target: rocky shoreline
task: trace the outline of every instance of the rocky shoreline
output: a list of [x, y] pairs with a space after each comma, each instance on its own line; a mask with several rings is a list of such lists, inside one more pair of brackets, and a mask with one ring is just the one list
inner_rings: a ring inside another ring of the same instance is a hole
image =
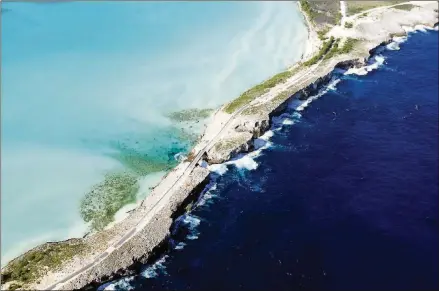
[[[145, 263], [153, 262], [169, 249], [169, 241], [176, 219], [186, 212], [189, 205], [195, 202], [203, 192], [210, 181], [210, 171], [206, 168], [206, 164], [218, 164], [229, 160], [241, 153], [247, 153], [255, 150], [255, 141], [271, 127], [274, 117], [281, 115], [286, 109], [290, 101], [295, 98], [305, 100], [315, 94], [331, 80], [335, 69], [359, 68], [366, 65], [369, 59], [374, 56], [378, 48], [385, 46], [392, 41], [392, 35], [406, 33], [399, 22], [397, 26], [390, 26], [377, 37], [372, 38], [364, 37], [365, 33], [354, 51], [348, 54], [337, 55], [328, 60], [322, 60], [315, 69], [302, 68], [287, 82], [277, 85], [264, 95], [255, 99], [235, 117], [220, 110], [215, 113], [199, 144], [193, 149], [193, 155], [204, 150], [201, 158], [205, 163], [199, 163], [190, 172], [186, 171], [191, 161], [186, 161], [177, 166], [127, 218], [110, 229], [78, 240], [94, 247], [82, 255], [77, 256], [57, 270], [46, 274], [36, 283], [25, 289], [75, 289], [92, 290], [106, 282], [137, 273]], [[433, 15], [433, 9], [437, 9], [437, 5], [423, 7], [418, 18], [412, 17], [401, 11], [401, 15], [407, 17], [400, 20], [404, 25], [413, 26], [421, 24], [430, 26], [437, 25], [437, 12]], [[167, 189], [184, 176], [183, 183], [167, 196]], [[117, 245], [119, 240], [130, 234], [130, 229], [139, 231], [123, 244]], [[151, 213], [151, 217], [146, 224], [139, 224], [144, 219], [145, 213]], [[112, 252], [102, 259], [100, 254], [107, 252], [108, 246], [112, 246]], [[232, 121], [219, 131], [218, 127], [230, 119]], [[312, 24], [308, 23], [309, 28], [313, 30]], [[19, 260], [25, 254], [12, 261]], [[216, 141], [210, 146], [210, 141]], [[67, 242], [57, 242], [62, 245]]]

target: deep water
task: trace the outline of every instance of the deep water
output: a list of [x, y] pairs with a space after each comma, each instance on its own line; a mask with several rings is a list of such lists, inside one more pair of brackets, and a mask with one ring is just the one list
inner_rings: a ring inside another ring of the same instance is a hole
[[300, 113], [289, 110], [289, 117], [275, 127], [270, 147], [255, 159], [259, 166], [253, 171], [231, 166], [226, 173], [218, 177], [202, 203], [185, 218], [189, 235], [157, 263], [149, 267], [140, 275], [120, 281], [118, 285], [123, 289], [146, 290], [434, 290], [438, 289], [438, 118], [438, 33], [430, 31], [411, 34], [407, 42], [401, 44], [401, 50], [383, 51], [384, 64], [366, 76], [344, 75], [336, 87], [314, 101]]

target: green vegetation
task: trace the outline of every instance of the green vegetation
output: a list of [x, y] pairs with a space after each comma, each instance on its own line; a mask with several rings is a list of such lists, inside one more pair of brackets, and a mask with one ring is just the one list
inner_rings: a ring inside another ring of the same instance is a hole
[[347, 28], [352, 28], [353, 27], [353, 23], [351, 22], [345, 22], [344, 27]]
[[338, 47], [340, 40], [338, 37], [334, 42], [332, 46], [330, 51], [324, 56], [324, 60], [330, 59], [331, 58], [339, 53], [339, 49]]
[[330, 36], [332, 37], [327, 41], [323, 43], [322, 47], [318, 53], [318, 54], [313, 57], [309, 60], [305, 62], [304, 63], [305, 66], [310, 66], [317, 63], [330, 49], [331, 48], [333, 43], [334, 43], [334, 37]]
[[12, 261], [6, 266], [2, 275], [2, 283], [12, 282], [8, 289], [14, 290], [25, 287], [24, 285], [33, 282], [41, 276], [45, 271], [56, 269], [62, 265], [62, 263], [72, 258], [76, 255], [80, 255], [86, 250], [86, 246], [78, 240], [70, 240], [65, 242], [55, 243], [48, 243], [36, 249], [30, 251]]
[[362, 13], [362, 14], [357, 17], [359, 18], [363, 18], [368, 16], [368, 13], [366, 12], [364, 13]]
[[294, 74], [290, 71], [286, 71], [278, 74], [248, 90], [242, 94], [237, 98], [228, 104], [225, 108], [225, 112], [231, 114], [244, 105], [247, 104], [256, 98], [262, 95], [275, 86], [280, 83], [284, 82]]
[[192, 108], [194, 109], [187, 109], [179, 111], [168, 113], [166, 116], [173, 121], [178, 122], [197, 121], [201, 119], [205, 119], [209, 117], [210, 115], [214, 110], [215, 109], [198, 109]]
[[139, 188], [137, 177], [132, 174], [126, 173], [113, 173], [111, 174], [107, 174], [104, 181], [94, 186], [82, 199], [80, 205], [80, 214], [85, 222], [91, 222], [91, 228], [94, 230], [102, 230], [107, 225], [113, 221], [115, 213], [126, 204], [133, 203], [136, 201], [136, 195]]
[[355, 45], [355, 44], [360, 40], [352, 38], [347, 38], [344, 43], [342, 47], [339, 51], [340, 54], [344, 54], [348, 53], [352, 51]]
[[340, 11], [337, 11], [336, 15], [335, 13], [335, 21], [336, 25], [340, 25], [341, 23], [342, 15]]
[[312, 8], [308, 1], [304, 0], [300, 0], [300, 3], [302, 11], [306, 13], [306, 14], [309, 18], [311, 22], [313, 22], [316, 16], [316, 13]]
[[412, 4], [401, 4], [403, 5], [394, 6], [393, 8], [402, 10], [409, 11], [413, 9], [413, 8], [417, 6], [414, 5]]
[[344, 42], [342, 47], [339, 47], [340, 41], [340, 39], [336, 39], [330, 51], [325, 55], [324, 59], [326, 60], [331, 58], [339, 54], [345, 54], [351, 52], [358, 41], [358, 39], [348, 38]]
[[323, 41], [327, 39], [326, 35], [329, 31], [330, 29], [327, 25], [325, 28], [319, 31], [317, 31], [317, 32], [319, 39]]

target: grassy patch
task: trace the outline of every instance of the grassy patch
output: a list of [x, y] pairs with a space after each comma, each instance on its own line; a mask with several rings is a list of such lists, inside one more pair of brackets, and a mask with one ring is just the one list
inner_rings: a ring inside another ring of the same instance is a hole
[[323, 40], [327, 39], [326, 35], [329, 31], [330, 29], [329, 27], [325, 27], [325, 28], [319, 31], [317, 31], [318, 36], [320, 40], [325, 41]]
[[94, 230], [102, 230], [107, 225], [112, 222], [117, 211], [125, 205], [136, 201], [136, 195], [139, 188], [137, 177], [132, 174], [126, 173], [114, 173], [110, 174], [107, 174], [104, 181], [94, 186], [82, 199], [80, 205], [80, 214], [85, 222], [91, 222], [91, 228]]
[[312, 8], [308, 1], [304, 0], [301, 0], [300, 3], [302, 11], [307, 15], [311, 22], [313, 22], [317, 14]]
[[417, 6], [414, 5], [412, 4], [401, 4], [403, 5], [394, 6], [393, 8], [402, 10], [409, 11], [413, 9], [413, 8]]
[[318, 53], [313, 57], [309, 60], [305, 62], [304, 63], [305, 66], [310, 66], [317, 63], [330, 49], [331, 48], [333, 43], [334, 43], [334, 37], [331, 37], [329, 40], [323, 43], [322, 47]]
[[344, 27], [347, 28], [352, 28], [353, 27], [353, 23], [351, 22], [345, 22]]
[[167, 114], [166, 116], [173, 121], [178, 122], [199, 121], [197, 120], [209, 118], [210, 114], [215, 110], [213, 109], [196, 109], [192, 108], [194, 109], [187, 109], [179, 111], [172, 112]]
[[228, 113], [231, 114], [246, 104], [247, 104], [253, 100], [267, 92], [276, 85], [284, 82], [294, 74], [292, 71], [286, 71], [278, 74], [248, 90], [242, 94], [237, 98], [228, 104], [227, 105], [224, 110]]
[[339, 49], [338, 44], [339, 46], [340, 39], [337, 38], [334, 42], [330, 50], [324, 57], [325, 60], [329, 59], [338, 54], [339, 53]]
[[23, 284], [32, 283], [46, 272], [46, 270], [52, 270], [56, 269], [62, 265], [62, 263], [72, 258], [76, 255], [81, 254], [86, 250], [86, 246], [78, 240], [70, 240], [65, 242], [55, 243], [48, 243], [30, 251], [12, 261], [7, 265], [2, 273], [2, 283], [14, 281], [10, 286], [12, 290], [24, 287]]
[[340, 25], [341, 23], [342, 15], [340, 11], [338, 11], [335, 15], [335, 21], [336, 25]]
[[340, 47], [340, 39], [336, 39], [333, 44], [330, 51], [325, 55], [324, 60], [327, 60], [339, 54], [345, 54], [351, 52], [358, 41], [358, 39], [348, 38], [344, 41], [343, 46]]
[[352, 51], [355, 45], [359, 40], [357, 39], [351, 38], [347, 38], [343, 44], [343, 46], [339, 49], [339, 53], [342, 54], [344, 54], [348, 53]]
[[357, 17], [359, 18], [364, 18], [368, 16], [368, 13], [366, 12], [364, 13], [362, 13], [362, 14]]

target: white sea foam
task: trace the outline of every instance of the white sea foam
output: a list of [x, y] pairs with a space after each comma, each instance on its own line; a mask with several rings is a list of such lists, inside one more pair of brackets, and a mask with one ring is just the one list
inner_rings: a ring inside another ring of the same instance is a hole
[[188, 227], [190, 231], [186, 238], [190, 240], [193, 240], [198, 239], [199, 233], [197, 230], [197, 228], [199, 225], [201, 221], [198, 217], [195, 216], [190, 214], [186, 214], [183, 220], [183, 221]]
[[341, 81], [339, 78], [335, 78], [333, 77], [330, 82], [315, 95], [309, 97], [305, 100], [301, 100], [295, 99], [290, 102], [288, 106], [291, 109], [298, 111], [295, 116], [296, 119], [298, 119], [302, 116], [299, 112], [304, 110], [306, 108], [315, 100], [319, 98], [325, 94], [329, 91], [337, 90], [336, 89], [336, 85]]
[[294, 124], [294, 120], [291, 119], [291, 115], [288, 113], [284, 113], [277, 117], [273, 117], [272, 120], [273, 124], [277, 126], [284, 125], [290, 125]]
[[224, 164], [230, 165], [234, 165], [239, 169], [253, 170], [257, 169], [258, 165], [258, 164], [253, 158], [257, 156], [258, 154], [257, 152], [253, 152], [248, 154], [243, 155], [239, 155], [237, 158], [227, 162]]
[[[135, 278], [135, 276], [130, 276], [117, 280], [106, 283], [98, 287], [97, 291], [110, 291], [119, 289], [126, 290], [133, 290], [132, 282]], [[166, 274], [166, 268], [164, 264], [169, 256], [165, 255], [153, 264], [145, 268], [139, 275], [145, 278], [152, 278], [157, 276], [160, 274]]]
[[212, 198], [216, 197], [216, 195], [212, 193], [217, 189], [216, 178], [218, 177], [211, 177], [211, 180], [208, 185], [207, 184], [200, 195], [196, 204], [196, 206], [202, 206], [207, 204]]
[[427, 31], [427, 29], [431, 29], [430, 27], [423, 25], [417, 25], [413, 28], [416, 30], [426, 33]]
[[393, 41], [399, 43], [403, 43], [407, 41], [408, 40], [407, 36], [396, 36], [392, 38]]
[[132, 290], [135, 288], [130, 284], [134, 279], [136, 277], [132, 276], [130, 277], [122, 278], [122, 279], [114, 281], [109, 282], [102, 285], [98, 287], [97, 291], [113, 291], [118, 289], [127, 290]]
[[226, 164], [222, 163], [224, 164], [213, 164], [208, 166], [209, 171], [213, 172], [219, 175], [222, 175], [227, 172], [228, 169]]
[[414, 27], [406, 26], [401, 26], [402, 29], [407, 33], [414, 32], [415, 30], [415, 28]]
[[184, 249], [184, 248], [186, 245], [187, 244], [183, 242], [179, 242], [175, 248], [176, 250], [180, 250]]
[[366, 75], [370, 72], [377, 69], [378, 68], [382, 65], [384, 64], [385, 58], [381, 55], [377, 55], [373, 57], [372, 57], [369, 65], [358, 68], [352, 68], [346, 71], [345, 74], [346, 75], [354, 74], [357, 75]]
[[168, 258], [170, 256], [166, 255], [165, 255], [153, 264], [152, 265], [147, 267], [144, 271], [142, 271], [140, 275], [146, 278], [152, 278], [157, 276], [161, 273], [167, 274], [166, 273], [166, 268], [164, 264]]
[[425, 25], [420, 24], [418, 25], [413, 26], [415, 27], [406, 26], [402, 26], [402, 28], [408, 35], [411, 33], [415, 33], [419, 31], [427, 34], [428, 30], [438, 30], [438, 26], [434, 27], [430, 27]]
[[398, 42], [393, 42], [389, 43], [386, 47], [388, 50], [400, 50], [400, 47]]

